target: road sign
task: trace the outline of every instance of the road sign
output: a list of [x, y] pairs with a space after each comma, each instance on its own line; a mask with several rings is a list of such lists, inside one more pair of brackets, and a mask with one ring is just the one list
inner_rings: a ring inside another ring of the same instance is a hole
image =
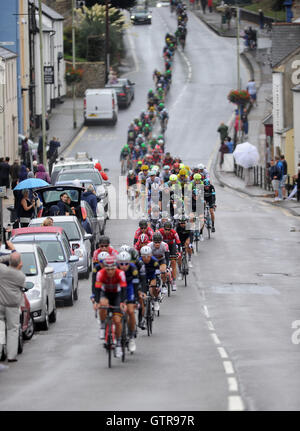
[[44, 66], [44, 84], [54, 84], [54, 66]]
[[2, 197], [6, 196], [6, 186], [0, 186], [0, 198], [4, 198]]
[[0, 46], [10, 46], [15, 45], [15, 42], [11, 41], [13, 42], [8, 41], [6, 42], [0, 42]]

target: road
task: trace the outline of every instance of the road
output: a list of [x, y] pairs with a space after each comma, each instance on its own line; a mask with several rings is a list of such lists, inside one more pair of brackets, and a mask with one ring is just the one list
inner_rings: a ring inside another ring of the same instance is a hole
[[[298, 382], [300, 377], [299, 358], [300, 346], [292, 343], [293, 322], [300, 319], [299, 295], [298, 290], [300, 273], [296, 248], [299, 244], [299, 233], [289, 231], [292, 226], [299, 230], [299, 220], [257, 198], [251, 198], [216, 185], [217, 199], [216, 232], [212, 239], [202, 242], [199, 255], [192, 258], [194, 266], [189, 276], [187, 288], [179, 281], [178, 290], [162, 303], [160, 316], [154, 321], [154, 332], [151, 338], [139, 330], [136, 353], [123, 364], [115, 358], [112, 370], [107, 368], [106, 354], [98, 339], [98, 330], [89, 299], [90, 281], [81, 280], [79, 298], [74, 307], [59, 308], [57, 321], [48, 332], [38, 332], [31, 341], [25, 344], [24, 351], [18, 362], [0, 374], [0, 410], [100, 410], [173, 410], [215, 411], [220, 410], [298, 410], [300, 403], [300, 392]], [[228, 91], [236, 86], [236, 53], [234, 40], [219, 38], [190, 13], [188, 26], [189, 30], [185, 54], [176, 53], [173, 84], [167, 101], [170, 117], [167, 133], [167, 149], [174, 155], [182, 156], [184, 163], [191, 165], [202, 162], [210, 166], [217, 143], [216, 129], [221, 121], [228, 121], [233, 111], [226, 98]], [[128, 76], [136, 85], [136, 96], [131, 108], [120, 111], [118, 126], [96, 126], [85, 128], [65, 153], [71, 155], [78, 151], [88, 151], [110, 170], [111, 196], [119, 183], [119, 151], [126, 138], [128, 124], [145, 108], [146, 93], [153, 85], [152, 76], [153, 68], [163, 68], [161, 56], [165, 31], [175, 31], [175, 17], [171, 16], [168, 8], [154, 9], [152, 26], [136, 26], [129, 30], [129, 42], [135, 49], [131, 52], [134, 66]], [[114, 248], [131, 241], [138, 222], [114, 213], [106, 226]], [[242, 68], [242, 78], [245, 83], [248, 77]]]

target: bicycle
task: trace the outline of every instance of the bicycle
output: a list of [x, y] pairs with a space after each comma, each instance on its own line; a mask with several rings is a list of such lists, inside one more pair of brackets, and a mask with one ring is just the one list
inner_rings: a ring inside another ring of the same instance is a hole
[[185, 288], [187, 285], [187, 276], [189, 272], [189, 270], [187, 260], [185, 245], [183, 245], [182, 253], [181, 266], [181, 272], [184, 278]]
[[152, 327], [154, 319], [155, 314], [154, 311], [154, 298], [150, 295], [149, 288], [148, 288], [145, 301], [145, 315], [147, 328], [147, 332], [148, 336], [152, 335]]
[[168, 297], [172, 296], [171, 295], [172, 285], [173, 282], [171, 269], [168, 266], [167, 269], [167, 281], [166, 281], [168, 292]]
[[[102, 309], [107, 310], [107, 316], [105, 320], [105, 334], [104, 347], [108, 354], [108, 367], [111, 368], [112, 351], [116, 358], [115, 350], [116, 344], [115, 325], [113, 321], [113, 310], [120, 308], [117, 306], [101, 306], [98, 308]], [[125, 325], [125, 330], [126, 332], [127, 322], [124, 326], [124, 316], [126, 320], [125, 312], [123, 313], [122, 322], [122, 336], [121, 340], [122, 352], [122, 363], [125, 359], [125, 352], [126, 344], [124, 341], [124, 335], [123, 328]], [[95, 316], [97, 319], [97, 310]]]
[[205, 208], [205, 212], [204, 219], [206, 228], [208, 232], [208, 239], [210, 239], [211, 228], [212, 226], [211, 218], [210, 209], [208, 204], [206, 204]]

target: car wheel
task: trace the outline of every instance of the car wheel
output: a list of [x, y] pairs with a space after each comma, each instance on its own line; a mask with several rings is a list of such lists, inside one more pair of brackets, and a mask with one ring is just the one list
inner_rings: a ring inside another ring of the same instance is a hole
[[45, 317], [44, 321], [39, 324], [40, 329], [47, 331], [49, 330], [49, 318], [48, 301], [46, 304], [45, 313]]
[[51, 323], [55, 323], [57, 319], [57, 311], [56, 306], [55, 304], [52, 312], [49, 317], [49, 320]]
[[35, 326], [34, 321], [32, 316], [30, 316], [27, 329], [23, 332], [23, 337], [25, 340], [29, 340], [31, 339], [33, 335], [35, 330]]
[[115, 113], [112, 121], [113, 126], [114, 125], [116, 125], [118, 119]]
[[72, 286], [71, 294], [69, 298], [69, 299], [66, 300], [65, 303], [67, 306], [73, 306], [74, 304], [74, 287]]
[[76, 300], [77, 302], [78, 298], [78, 283], [77, 286], [75, 290], [74, 291], [74, 300]]
[[1, 362], [6, 360], [7, 356], [6, 347], [6, 345], [2, 345], [2, 351], [0, 355], [0, 360]]

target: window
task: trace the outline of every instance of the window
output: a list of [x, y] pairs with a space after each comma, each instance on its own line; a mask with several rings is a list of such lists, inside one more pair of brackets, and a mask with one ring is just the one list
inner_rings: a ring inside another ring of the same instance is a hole
[[49, 263], [52, 262], [65, 262], [65, 258], [62, 246], [60, 242], [58, 241], [48, 241], [44, 240], [46, 241], [36, 241], [36, 243], [40, 246], [44, 253]]
[[58, 177], [56, 182], [71, 181], [78, 179], [80, 181], [88, 180], [94, 184], [97, 185], [101, 185], [102, 183], [102, 178], [98, 172], [72, 172], [66, 173], [62, 172]]
[[38, 256], [40, 264], [42, 274], [43, 274], [45, 269], [47, 265], [47, 261], [44, 256], [41, 250], [38, 250]]
[[80, 234], [77, 226], [75, 222], [74, 221], [66, 222], [62, 222], [56, 221], [58, 222], [54, 222], [54, 226], [58, 226], [63, 228], [70, 242], [71, 241], [76, 240], [80, 240]]
[[22, 264], [23, 262], [22, 270], [25, 276], [35, 276], [38, 274], [38, 270], [36, 261], [35, 254], [33, 253], [23, 253], [21, 254], [22, 258]]

